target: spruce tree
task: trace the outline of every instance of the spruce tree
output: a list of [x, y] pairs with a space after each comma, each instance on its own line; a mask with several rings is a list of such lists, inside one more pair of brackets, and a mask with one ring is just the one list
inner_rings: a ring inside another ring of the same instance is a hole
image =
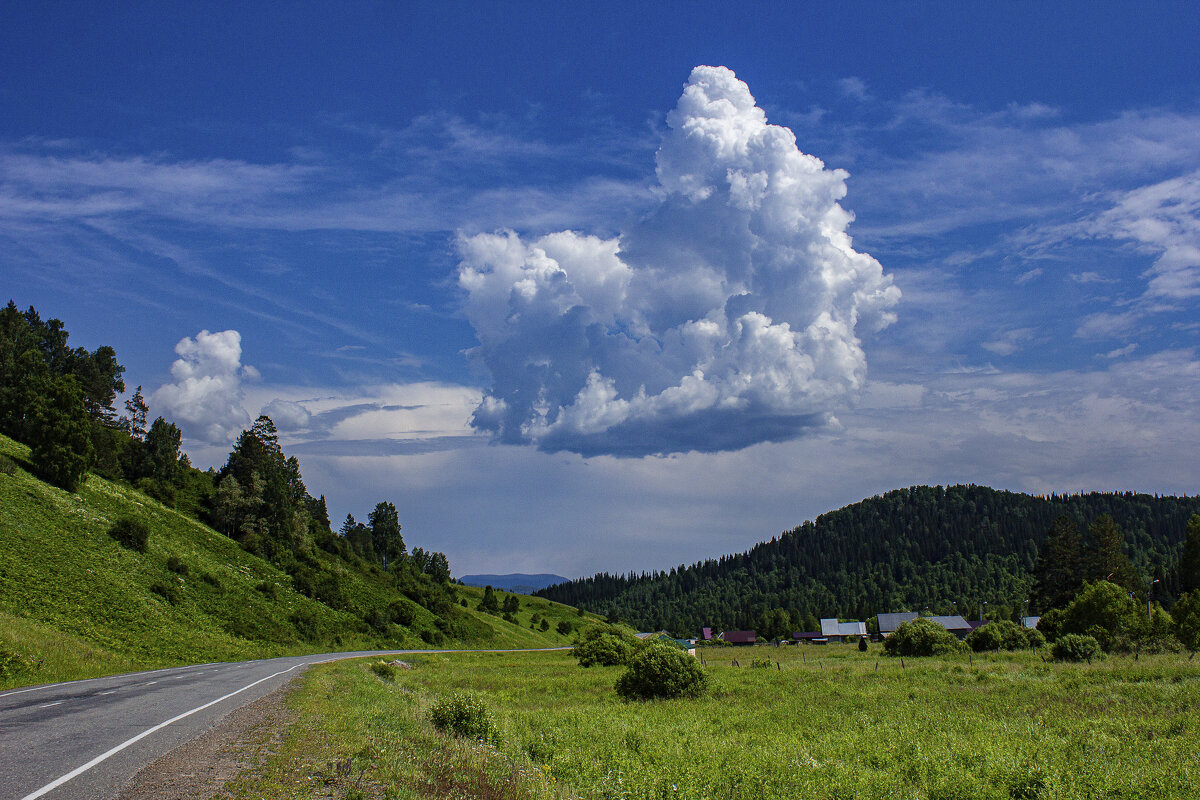
[[1179, 585], [1181, 594], [1200, 590], [1200, 515], [1193, 514], [1188, 522], [1187, 527], [1186, 539], [1179, 563], [1178, 571]]
[[1072, 598], [1083, 583], [1082, 542], [1077, 526], [1071, 519], [1064, 515], [1056, 518], [1040, 550], [1035, 571], [1035, 583], [1032, 594], [1033, 607], [1040, 611], [1064, 607]]

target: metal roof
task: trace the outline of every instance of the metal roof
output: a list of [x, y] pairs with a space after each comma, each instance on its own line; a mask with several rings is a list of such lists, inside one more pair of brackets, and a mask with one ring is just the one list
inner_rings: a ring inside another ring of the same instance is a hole
[[947, 616], [932, 616], [927, 618], [945, 628], [949, 631], [962, 630], [970, 630], [972, 626], [960, 615], [951, 615]]
[[877, 616], [880, 633], [889, 633], [893, 632], [903, 623], [917, 618], [918, 614], [915, 612], [896, 612], [879, 614]]
[[821, 632], [823, 636], [866, 636], [866, 626], [864, 622], [855, 621], [849, 622], [840, 622], [836, 619], [821, 619]]
[[748, 630], [744, 631], [726, 631], [719, 634], [719, 638], [732, 643], [754, 643], [757, 637], [755, 630]]

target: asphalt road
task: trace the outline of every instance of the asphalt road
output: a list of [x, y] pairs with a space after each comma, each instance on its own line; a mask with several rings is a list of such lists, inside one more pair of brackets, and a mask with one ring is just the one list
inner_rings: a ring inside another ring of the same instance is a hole
[[141, 768], [210, 728], [230, 712], [281, 687], [311, 664], [346, 658], [431, 651], [370, 651], [290, 657], [244, 662], [204, 664], [19, 689], [0, 692], [0, 800], [106, 800], [114, 796]]

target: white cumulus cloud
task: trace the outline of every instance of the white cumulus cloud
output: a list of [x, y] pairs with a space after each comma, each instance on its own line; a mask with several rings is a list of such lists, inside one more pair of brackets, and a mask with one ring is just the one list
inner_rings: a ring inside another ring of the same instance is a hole
[[465, 308], [481, 345], [473, 352], [490, 371], [493, 383], [473, 415], [472, 424], [503, 442], [532, 444], [549, 451], [626, 455], [736, 449], [764, 441], [783, 441], [834, 421], [831, 414], [863, 386], [867, 366], [858, 327], [878, 330], [891, 323], [900, 292], [873, 257], [855, 251], [846, 230], [853, 216], [840, 205], [848, 175], [799, 150], [791, 130], [770, 124], [743, 82], [725, 67], [696, 67], [667, 123], [669, 128], [656, 156], [661, 202], [639, 222], [612, 240], [564, 230], [527, 241], [512, 231], [459, 236], [459, 285], [466, 291]]
[[170, 366], [173, 382], [165, 384], [155, 391], [151, 398], [152, 406], [163, 409], [165, 415], [179, 425], [186, 436], [214, 444], [230, 442], [249, 422], [249, 415], [243, 407], [242, 380], [257, 379], [258, 373], [252, 366], [241, 364], [241, 336], [237, 330], [229, 330], [212, 333], [202, 329], [195, 338], [187, 337], [180, 340], [174, 349], [179, 358]]

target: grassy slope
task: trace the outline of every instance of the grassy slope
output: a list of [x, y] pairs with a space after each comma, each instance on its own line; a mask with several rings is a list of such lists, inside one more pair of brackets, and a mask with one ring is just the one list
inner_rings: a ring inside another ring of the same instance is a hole
[[[363, 661], [324, 665], [308, 674], [291, 702], [300, 720], [264, 773], [242, 779], [233, 796], [283, 800], [316, 781], [334, 785], [349, 795], [361, 773], [363, 796], [377, 798], [724, 798], [921, 798], [925, 800], [1122, 797], [1167, 800], [1193, 798], [1200, 781], [1196, 742], [1200, 731], [1200, 674], [1185, 656], [1119, 657], [1089, 665], [1047, 664], [1033, 652], [898, 660], [841, 646], [738, 649], [706, 653], [715, 686], [705, 698], [641, 703], [621, 702], [612, 689], [621, 668], [578, 668], [568, 653], [467, 654], [413, 657], [414, 670], [397, 673], [394, 685], [378, 678]], [[428, 710], [439, 696], [465, 687], [479, 693], [496, 718], [501, 737], [496, 747], [449, 739], [431, 728]], [[324, 767], [349, 760], [349, 777]], [[747, 668], [754, 658], [777, 661], [766, 669]]]
[[[434, 630], [434, 616], [414, 603], [412, 627], [393, 626], [385, 636], [368, 629], [357, 616], [330, 608], [292, 591], [290, 577], [267, 562], [242, 550], [234, 541], [126, 487], [90, 475], [74, 495], [52, 487], [19, 468], [9, 474], [0, 470], [0, 647], [37, 666], [16, 675], [0, 670], [0, 688], [37, 682], [93, 676], [122, 670], [179, 663], [239, 659], [332, 649], [427, 647], [417, 633]], [[474, 611], [482, 590], [464, 589], [469, 633], [458, 644], [483, 647], [547, 647], [569, 642], [552, 628], [545, 633], [528, 629], [529, 608], [522, 609], [520, 626]], [[349, 571], [345, 583], [347, 595], [359, 609], [382, 608], [397, 599], [380, 573], [376, 579]], [[106, 531], [121, 516], [135, 516], [151, 529], [149, 551], [143, 555], [120, 547]], [[572, 609], [538, 598], [522, 598], [556, 622], [576, 613]], [[0, 436], [0, 454], [23, 465], [28, 449]], [[167, 560], [174, 555], [188, 567], [185, 576], [167, 569]], [[172, 604], [151, 588], [174, 587], [178, 597]], [[274, 586], [274, 599], [257, 587]], [[293, 621], [304, 617], [301, 631]]]

